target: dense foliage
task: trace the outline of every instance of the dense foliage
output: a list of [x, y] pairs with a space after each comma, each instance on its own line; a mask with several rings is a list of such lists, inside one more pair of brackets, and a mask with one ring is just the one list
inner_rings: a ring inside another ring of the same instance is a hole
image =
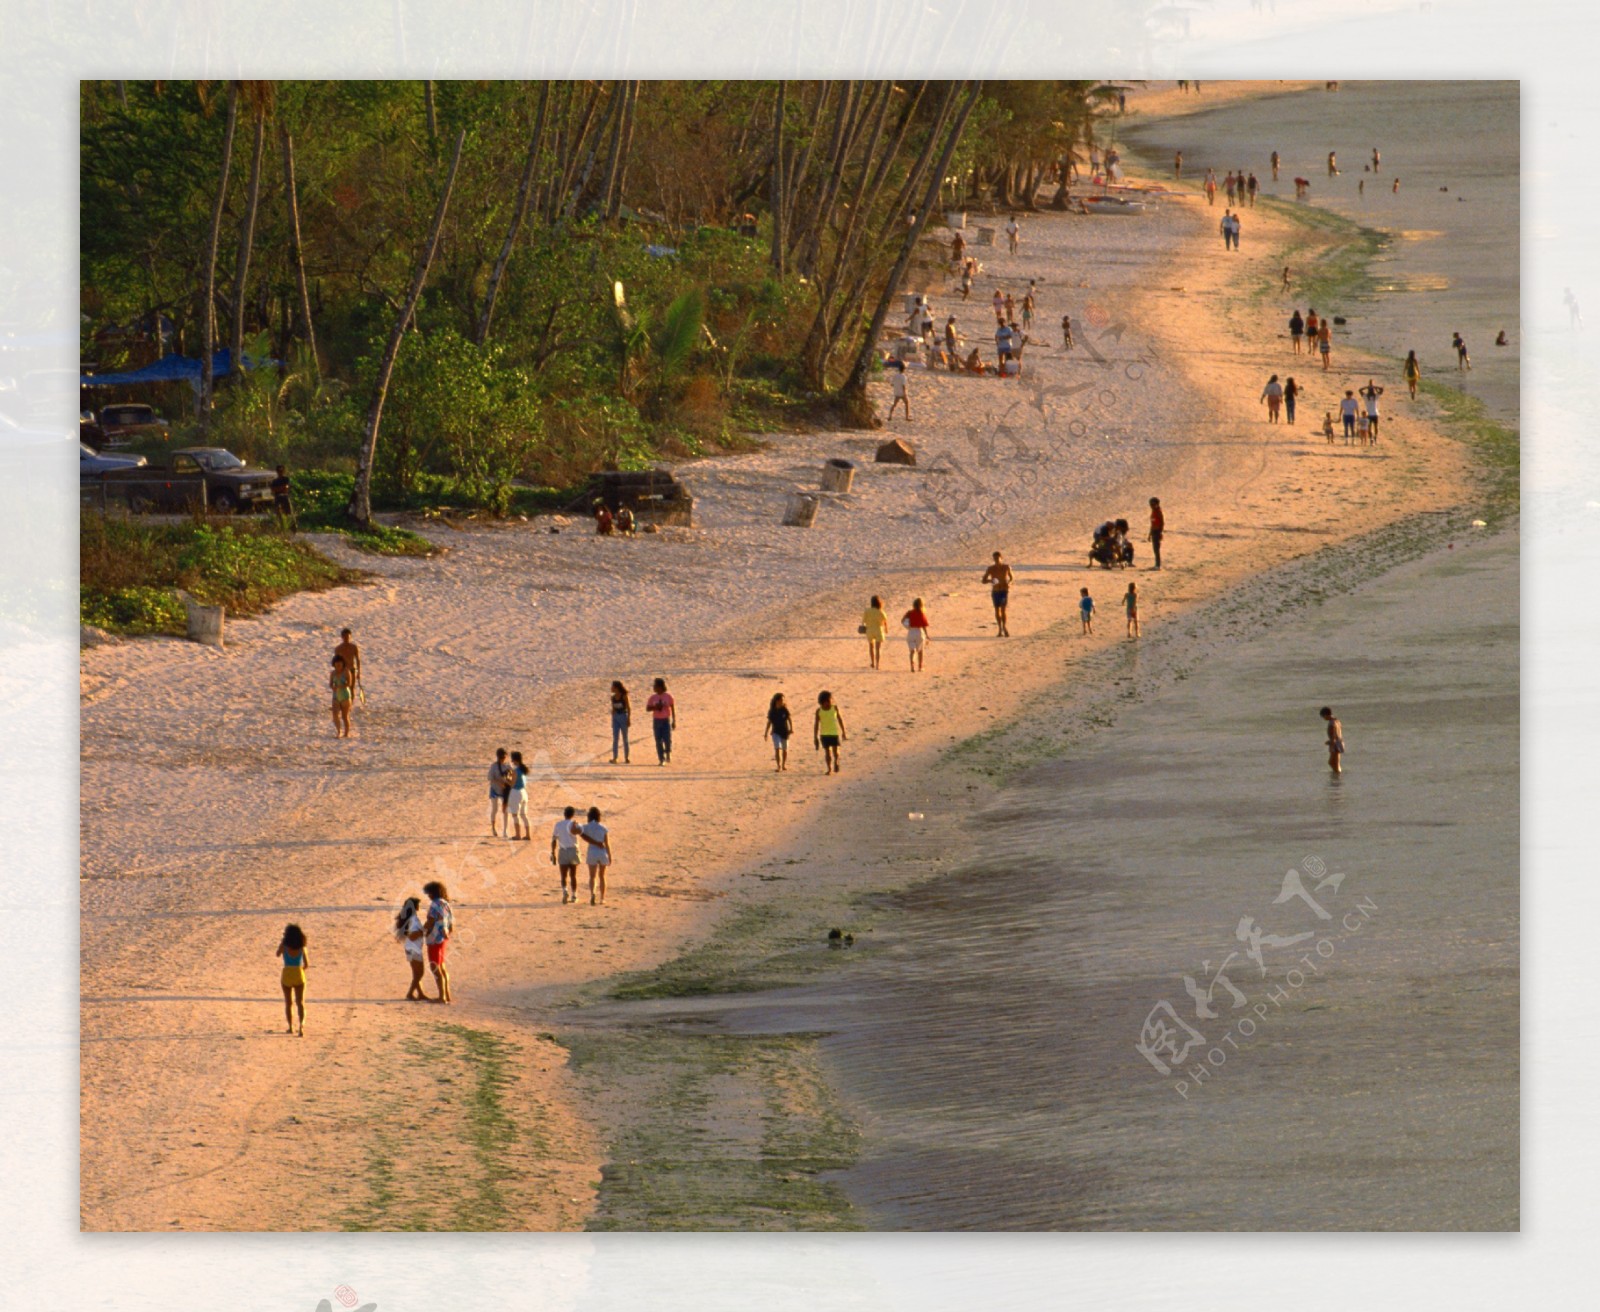
[[[107, 367], [143, 363], [165, 348], [196, 356], [206, 338], [276, 364], [224, 379], [174, 436], [206, 435], [253, 461], [353, 471], [373, 434], [372, 495], [381, 505], [411, 502], [429, 479], [445, 480], [457, 501], [505, 509], [519, 484], [566, 485], [597, 467], [633, 465], [788, 420], [851, 386], [888, 279], [909, 251], [907, 216], [961, 198], [1030, 205], [1048, 168], [1091, 140], [1106, 91], [1087, 82], [965, 84], [861, 82], [368, 82], [84, 82], [81, 93], [83, 356]], [[150, 399], [182, 417], [188, 389]], [[381, 367], [394, 342], [392, 377]]]

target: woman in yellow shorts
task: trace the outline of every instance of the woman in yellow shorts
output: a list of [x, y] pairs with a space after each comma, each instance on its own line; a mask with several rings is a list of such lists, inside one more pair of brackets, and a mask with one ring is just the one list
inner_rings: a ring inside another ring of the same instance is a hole
[[275, 954], [282, 958], [283, 964], [281, 979], [288, 1033], [295, 1034], [295, 1013], [297, 1009], [299, 1024], [298, 1035], [303, 1038], [304, 1018], [304, 996], [308, 958], [305, 933], [297, 924], [291, 923], [286, 926]]
[[880, 669], [881, 647], [888, 631], [888, 620], [879, 596], [872, 595], [868, 609], [863, 615], [860, 631], [868, 640], [870, 668]]

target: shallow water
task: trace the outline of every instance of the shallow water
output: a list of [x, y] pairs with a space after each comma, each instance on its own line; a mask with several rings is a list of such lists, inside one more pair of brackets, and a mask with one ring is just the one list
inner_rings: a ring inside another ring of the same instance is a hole
[[[1315, 308], [1347, 318], [1348, 342], [1396, 359], [1416, 348], [1426, 377], [1483, 398], [1496, 420], [1517, 427], [1520, 395], [1520, 86], [1514, 81], [1343, 82], [1338, 93], [1304, 92], [1235, 103], [1179, 119], [1134, 125], [1122, 137], [1150, 164], [1168, 170], [1175, 150], [1184, 151], [1184, 178], [1202, 178], [1208, 166], [1217, 172], [1219, 216], [1225, 200], [1219, 184], [1230, 169], [1256, 172], [1264, 194], [1293, 202], [1295, 175], [1310, 179], [1310, 203], [1392, 235], [1372, 267], [1378, 291]], [[1458, 372], [1450, 339], [1458, 330], [1467, 342], [1474, 369], [1464, 376]], [[1291, 292], [1283, 298], [1282, 317], [1306, 305]], [[1280, 182], [1271, 182], [1270, 154], [1281, 153]], [[1382, 157], [1378, 173], [1366, 172], [1374, 146]], [[1328, 151], [1336, 151], [1339, 176], [1327, 175]], [[1492, 343], [1503, 328], [1511, 345], [1498, 349]], [[1242, 241], [1248, 242], [1248, 208]]]
[[[861, 1160], [839, 1179], [873, 1229], [1504, 1229], [1518, 1225], [1518, 545], [1508, 536], [1420, 561], [1263, 635], [1126, 714], [1092, 752], [1032, 769], [972, 824], [975, 855], [956, 876], [900, 894], [885, 906], [869, 948], [842, 978], [757, 1001], [732, 1027], [824, 1030], [824, 1065], [865, 1129]], [[1138, 1049], [1145, 1021], [1161, 1003], [1203, 1038], [1165, 1078]], [[1326, 768], [1316, 707], [1325, 699], [1344, 717], [1349, 769], [1336, 780]], [[1259, 967], [1236, 934], [1242, 916], [1276, 937], [1315, 936], [1289, 948], [1263, 942]], [[1241, 1006], [1221, 983], [1212, 990], [1213, 1020], [1199, 1018], [1181, 976], [1205, 988], [1220, 970], [1240, 992]], [[1326, 922], [1297, 894], [1274, 906], [1291, 868]]]

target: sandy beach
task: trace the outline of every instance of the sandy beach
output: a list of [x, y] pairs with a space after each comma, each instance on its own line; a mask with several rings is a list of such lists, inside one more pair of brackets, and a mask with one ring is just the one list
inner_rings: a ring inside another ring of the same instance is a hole
[[[262, 619], [231, 624], [225, 652], [162, 639], [82, 652], [82, 1013], [82, 1226], [92, 1230], [413, 1228], [546, 1230], [583, 1228], [633, 1090], [587, 1095], [550, 1020], [556, 1006], [600, 982], [667, 963], [733, 919], [896, 883], [907, 847], [937, 852], [941, 830], [984, 803], [996, 775], [946, 768], [950, 745], [1004, 726], [1047, 690], [1091, 676], [1126, 646], [1117, 598], [1137, 580], [1145, 633], [1168, 631], [1270, 568], [1477, 495], [1470, 453], [1390, 376], [1380, 447], [1327, 446], [1315, 423], [1344, 390], [1393, 365], [1364, 356], [1357, 333], [1336, 336], [1331, 373], [1290, 354], [1267, 290], [1307, 232], [1265, 209], [1247, 211], [1243, 249], [1226, 254], [1203, 198], [1173, 194], [1135, 218], [1026, 215], [1019, 254], [988, 246], [970, 303], [941, 279], [924, 289], [992, 357], [990, 295], [1039, 283], [1039, 315], [1021, 382], [913, 371], [910, 419], [881, 432], [783, 434], [756, 453], [677, 466], [696, 497], [695, 526], [624, 541], [564, 518], [427, 530], [448, 552], [435, 560], [376, 560], [324, 542], [329, 554], [372, 575], [366, 586], [292, 598]], [[389, 928], [401, 899], [431, 877], [448, 883], [457, 911], [453, 1009], [401, 1002], [407, 971]], [[617, 849], [608, 906], [562, 905], [548, 855], [550, 823], [564, 804], [601, 806]], [[535, 765], [532, 843], [488, 837], [484, 774], [496, 746], [521, 749]], [[855, 625], [873, 591], [895, 618], [920, 594], [933, 620], [926, 673], [911, 675], [896, 628], [874, 673]], [[350, 741], [334, 741], [321, 682], [341, 625], [363, 646], [368, 697]], [[313, 958], [305, 1039], [284, 1037], [273, 947], [286, 920], [306, 926]], [[781, 527], [783, 502], [837, 455], [859, 464], [851, 493], [827, 496], [812, 530]], [[1092, 526], [1119, 514], [1139, 528], [1138, 570], [1114, 575], [1082, 567]], [[824, 777], [805, 725], [822, 687], [836, 694], [850, 729], [841, 777]], [[671, 767], [655, 765], [642, 701], [658, 674], [677, 698], [681, 726]], [[790, 773], [775, 776], [761, 730], [768, 697], [781, 689], [797, 715]], [[634, 693], [633, 764], [609, 765], [606, 688], [617, 677]], [[1015, 567], [1010, 640], [997, 640], [981, 571], [997, 548]], [[1294, 373], [1307, 388], [1297, 427], [1269, 424], [1258, 398], [1268, 373]], [[1148, 571], [1144, 505], [1155, 494], [1167, 511], [1166, 568]], [[886, 435], [916, 443], [916, 469], [870, 463]], [[1078, 588], [1090, 586], [1100, 609], [1094, 638], [1075, 636]], [[1078, 349], [1060, 349], [1061, 314], [1072, 314]], [[913, 810], [935, 822], [908, 832]]]

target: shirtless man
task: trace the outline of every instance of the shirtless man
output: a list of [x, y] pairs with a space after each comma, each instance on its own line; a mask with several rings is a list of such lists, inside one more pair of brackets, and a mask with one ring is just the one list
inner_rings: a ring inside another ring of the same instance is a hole
[[1003, 561], [1002, 552], [996, 551], [993, 555], [993, 562], [985, 571], [981, 581], [991, 584], [991, 596], [998, 628], [998, 636], [1009, 636], [1007, 624], [1007, 604], [1013, 573], [1011, 567]]
[[334, 650], [333, 655], [343, 658], [345, 669], [350, 679], [350, 690], [353, 696], [358, 694], [363, 705], [365, 700], [362, 682], [362, 670], [360, 649], [353, 641], [350, 628], [343, 628], [340, 633], [341, 641]]
[[1320, 717], [1327, 723], [1327, 736], [1326, 743], [1329, 755], [1328, 760], [1330, 768], [1334, 774], [1342, 774], [1342, 756], [1346, 750], [1342, 734], [1342, 724], [1329, 707], [1324, 706], [1319, 712]]

